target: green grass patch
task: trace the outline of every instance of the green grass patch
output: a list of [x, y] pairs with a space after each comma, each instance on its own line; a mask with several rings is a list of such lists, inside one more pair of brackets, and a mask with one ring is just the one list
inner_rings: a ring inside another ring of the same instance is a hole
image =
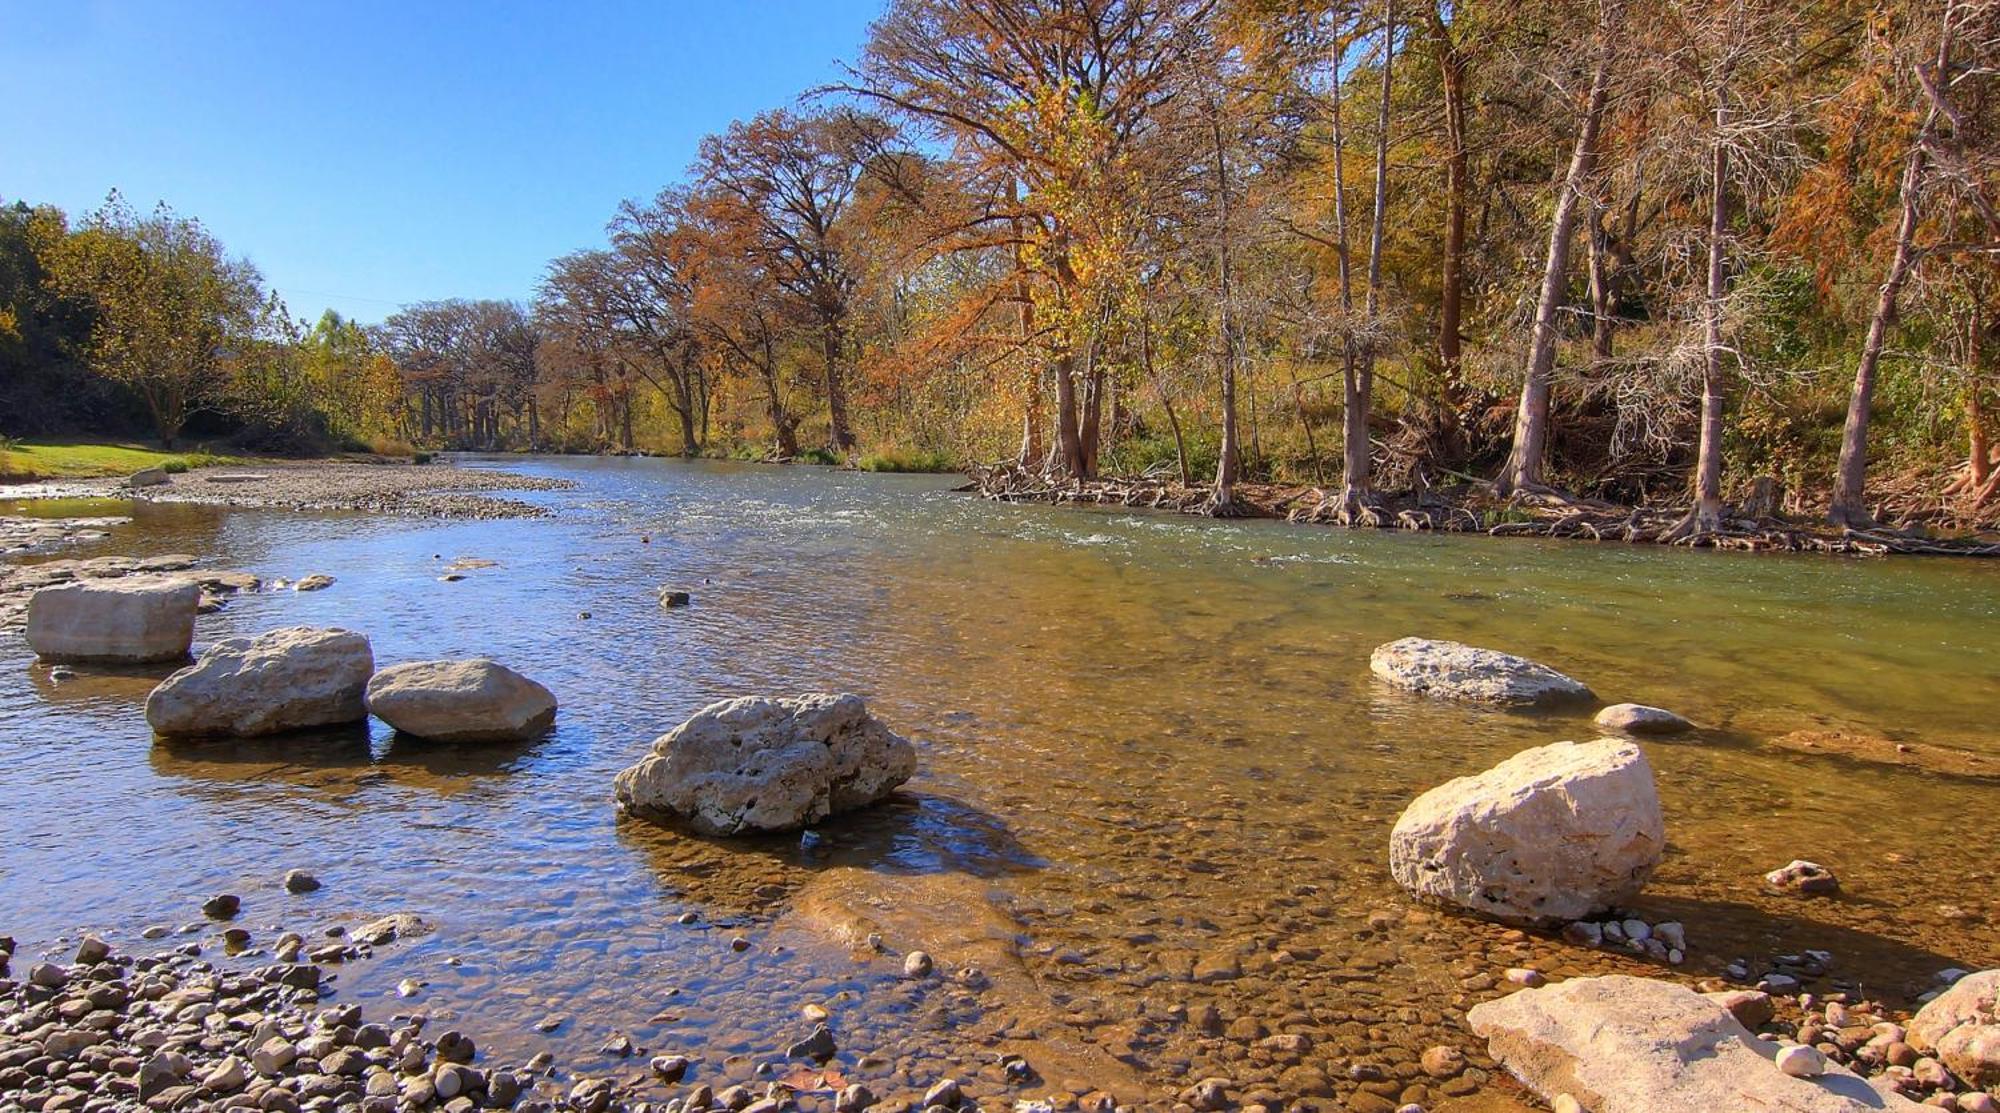
[[0, 449], [0, 479], [19, 482], [40, 479], [79, 479], [124, 476], [149, 468], [161, 468], [173, 474], [196, 467], [240, 463], [240, 459], [204, 452], [168, 451], [130, 444], [26, 442], [17, 440]]
[[936, 451], [890, 447], [870, 452], [860, 458], [856, 465], [860, 470], [874, 472], [926, 473], [944, 473], [958, 470], [956, 462], [949, 454]]

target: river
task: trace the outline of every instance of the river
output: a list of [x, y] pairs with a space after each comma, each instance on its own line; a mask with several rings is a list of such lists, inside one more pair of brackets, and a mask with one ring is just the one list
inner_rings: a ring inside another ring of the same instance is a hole
[[[339, 973], [343, 997], [457, 1021], [494, 1056], [540, 1051], [637, 1076], [597, 1052], [612, 1033], [697, 1060], [691, 1082], [748, 1078], [828, 1010], [847, 1073], [889, 1091], [953, 1073], [981, 1096], [1104, 1088], [1150, 1104], [1211, 1073], [1280, 1099], [1353, 1092], [1375, 1064], [1388, 1089], [1443, 1099], [1415, 1067], [1425, 1046], [1470, 1043], [1459, 1019], [1503, 966], [1699, 977], [1812, 947], [1835, 952], [1833, 983], [1907, 1002], [1939, 968], [2000, 966], [2000, 875], [1991, 851], [1996, 782], [1935, 776], [1774, 749], [1767, 739], [1798, 728], [1851, 729], [2000, 755], [2000, 565], [1940, 560], [1849, 560], [1325, 529], [981, 502], [948, 490], [953, 480], [740, 464], [518, 457], [459, 461], [576, 480], [576, 489], [520, 495], [555, 511], [550, 518], [463, 522], [141, 505], [109, 538], [55, 555], [193, 553], [268, 577], [337, 576], [331, 590], [243, 595], [200, 623], [198, 642], [285, 625], [341, 625], [369, 634], [379, 664], [444, 655], [491, 655], [546, 683], [562, 702], [555, 731], [527, 747], [434, 747], [371, 730], [246, 744], [156, 744], [139, 708], [154, 676], [50, 680], [15, 633], [0, 644], [0, 921], [28, 953], [90, 926], [135, 949], [140, 926], [188, 923], [211, 892], [239, 892], [253, 936], [414, 911], [439, 930]], [[1406, 634], [1452, 638], [1533, 656], [1589, 683], [1603, 699], [1668, 706], [1709, 728], [1687, 740], [1646, 742], [1668, 817], [1669, 856], [1633, 913], [1687, 924], [1690, 957], [1679, 971], [1414, 908], [1387, 878], [1388, 827], [1414, 793], [1537, 743], [1594, 736], [1587, 714], [1523, 715], [1436, 702], [1387, 690], [1368, 675], [1369, 651]], [[890, 806], [821, 826], [814, 840], [705, 841], [614, 814], [609, 784], [659, 734], [721, 697], [849, 690], [920, 747], [920, 773]], [[1760, 892], [1758, 875], [1797, 856], [1832, 866], [1846, 895], [1807, 903]], [[896, 951], [934, 949], [949, 976], [905, 982]], [[1024, 1053], [1043, 1080], [1013, 1087], [998, 1052]], [[292, 867], [314, 871], [324, 890], [289, 896], [278, 881]], [[496, 562], [444, 583], [440, 567], [461, 556]], [[658, 608], [659, 585], [691, 591], [691, 608]]]

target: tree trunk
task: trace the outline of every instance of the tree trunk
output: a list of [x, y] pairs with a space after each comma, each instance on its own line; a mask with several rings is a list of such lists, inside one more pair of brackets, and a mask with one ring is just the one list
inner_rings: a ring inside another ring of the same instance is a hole
[[1086, 473], [1081, 444], [1074, 372], [1075, 356], [1073, 352], [1066, 351], [1056, 358], [1053, 369], [1057, 390], [1057, 448], [1062, 469], [1071, 478], [1082, 479]]
[[1614, 300], [1611, 288], [1609, 235], [1604, 223], [1604, 207], [1594, 200], [1589, 217], [1589, 248], [1588, 252], [1589, 290], [1592, 306], [1592, 349], [1594, 363], [1600, 366], [1609, 363], [1614, 355]]
[[836, 456], [843, 455], [854, 447], [856, 442], [850, 428], [841, 365], [841, 356], [844, 340], [841, 326], [836, 322], [829, 322], [822, 328], [822, 345], [825, 364], [825, 383], [828, 399], [830, 430], [830, 448]]
[[1446, 179], [1447, 206], [1444, 250], [1442, 264], [1438, 345], [1443, 384], [1441, 414], [1445, 429], [1456, 430], [1466, 400], [1462, 361], [1463, 264], [1465, 255], [1469, 161], [1466, 124], [1466, 62], [1442, 17], [1442, 5], [1432, 5], [1432, 33], [1437, 46], [1444, 105], [1447, 142]]
[[1551, 387], [1559, 339], [1558, 318], [1567, 284], [1567, 264], [1578, 206], [1594, 174], [1599, 133], [1609, 93], [1614, 36], [1614, 0], [1601, 0], [1596, 60], [1589, 94], [1568, 170], [1556, 202], [1545, 269], [1532, 329], [1531, 346], [1516, 416], [1512, 448], [1495, 485], [1501, 495], [1542, 487], [1548, 432]]
[[1098, 358], [1099, 341], [1093, 338], [1086, 355], [1085, 390], [1079, 436], [1084, 469], [1082, 478], [1093, 478], [1097, 476], [1103, 429], [1102, 419], [1103, 401], [1106, 386], [1105, 375]]
[[1990, 447], [1984, 421], [1982, 364], [1984, 331], [1981, 313], [1975, 305], [1970, 317], [1966, 350], [1966, 403], [1968, 430], [1968, 481], [1976, 505], [1990, 495], [1989, 487], [1993, 470]]
[[1380, 310], [1380, 293], [1387, 204], [1389, 127], [1395, 45], [1394, 0], [1383, 0], [1383, 58], [1377, 127], [1368, 273], [1363, 319], [1371, 326], [1371, 338], [1359, 354], [1358, 367], [1346, 399], [1343, 489], [1339, 513], [1342, 524], [1378, 524], [1371, 479], [1371, 443], [1372, 383], [1378, 344], [1372, 337]]
[[1222, 107], [1217, 104], [1210, 122], [1216, 178], [1217, 258], [1219, 289], [1218, 309], [1219, 355], [1221, 384], [1222, 426], [1218, 463], [1209, 508], [1209, 513], [1225, 516], [1234, 514], [1237, 509], [1234, 490], [1241, 469], [1237, 409], [1237, 387], [1229, 224], [1229, 185], [1220, 118]]
[[783, 402], [772, 339], [766, 331], [761, 342], [764, 358], [759, 368], [766, 391], [768, 416], [772, 423], [779, 454], [784, 459], [794, 459], [799, 452], [794, 419], [786, 412]]
[[1702, 314], [1704, 350], [1703, 389], [1694, 503], [1689, 516], [1668, 533], [1692, 534], [1717, 531], [1722, 527], [1721, 464], [1724, 407], [1723, 366], [1724, 342], [1722, 324], [1726, 292], [1725, 249], [1728, 231], [1727, 152], [1723, 142], [1727, 122], [1726, 84], [1718, 94], [1711, 162], [1711, 222], [1709, 231], [1706, 285]]
[[[1857, 367], [1845, 423], [1828, 519], [1833, 524], [1854, 529], [1874, 524], [1865, 502], [1868, 432], [1877, 368], [1890, 331], [1896, 323], [1900, 291], [1916, 263], [1915, 234], [1919, 219], [1918, 200], [1925, 164], [1925, 146], [1935, 125], [1937, 113], [1934, 105], [1925, 115], [1908, 152], [1899, 186], [1900, 214], [1894, 252], [1887, 275], [1879, 290]], [[1951, 14], [1947, 10], [1939, 48], [1939, 73], [1947, 72], [1952, 40]]]
[[1183, 486], [1192, 487], [1193, 483], [1182, 428], [1172, 401], [1158, 375], [1152, 358], [1150, 318], [1149, 314], [1141, 316], [1141, 353], [1143, 367], [1157, 394], [1169, 423], [1176, 449], [1176, 459], [1179, 475]]

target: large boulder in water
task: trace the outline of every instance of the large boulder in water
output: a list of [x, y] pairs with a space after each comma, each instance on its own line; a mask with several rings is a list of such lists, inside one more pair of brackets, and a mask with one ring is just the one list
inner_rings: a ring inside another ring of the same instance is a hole
[[153, 690], [146, 702], [146, 718], [158, 735], [172, 737], [256, 736], [359, 721], [365, 718], [364, 690], [373, 671], [372, 651], [365, 636], [342, 629], [298, 627], [220, 641], [208, 649], [195, 664], [172, 675]]
[[147, 577], [132, 577], [108, 580], [92, 579], [41, 588], [29, 599], [26, 633], [31, 647], [44, 660], [74, 662], [137, 663], [181, 660], [189, 655], [201, 591], [193, 582]]
[[1474, 1033], [1487, 1039], [1492, 1057], [1551, 1104], [1565, 1093], [1591, 1113], [1716, 1113], [1753, 1110], [1782, 1113], [1913, 1113], [1926, 1108], [1829, 1063], [1814, 1077], [1794, 1077], [1776, 1065], [1781, 1046], [1754, 1035], [1718, 1003], [1684, 986], [1626, 975], [1573, 979], [1476, 1005], [1466, 1017]]
[[1932, 1050], [1950, 1071], [1977, 1087], [1990, 1088], [2000, 1086], [2000, 968], [1963, 976], [1944, 993], [1923, 1006], [1908, 1025], [1909, 1041], [1921, 1050]]
[[1413, 893], [1508, 924], [1552, 925], [1586, 918], [1635, 897], [1660, 861], [1665, 843], [1663, 818], [1651, 767], [1636, 743], [1604, 739], [1589, 743], [1562, 742], [1521, 752], [1482, 774], [1454, 779], [1425, 792], [1409, 805], [1391, 831], [1390, 868], [1397, 882]]
[[677, 818], [700, 832], [718, 835], [799, 829], [833, 814], [872, 804], [914, 775], [916, 761], [915, 747], [869, 714], [863, 700], [857, 695], [810, 694], [792, 698], [749, 697], [715, 703], [657, 740], [648, 756], [617, 776], [615, 798], [628, 810]]
[[1409, 637], [1380, 646], [1371, 654], [1371, 672], [1394, 686], [1437, 697], [1514, 706], [1539, 706], [1568, 702], [1585, 702], [1596, 698], [1587, 686], [1542, 664], [1510, 654], [1449, 641]]
[[446, 742], [497, 742], [530, 740], [543, 734], [554, 720], [558, 703], [546, 687], [488, 658], [462, 660], [440, 660], [403, 663], [380, 670], [366, 683], [367, 710], [404, 734]]

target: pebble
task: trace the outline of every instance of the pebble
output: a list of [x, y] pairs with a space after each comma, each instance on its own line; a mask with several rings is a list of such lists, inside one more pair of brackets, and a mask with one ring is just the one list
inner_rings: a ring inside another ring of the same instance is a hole
[[925, 1109], [932, 1106], [955, 1107], [960, 1103], [961, 1089], [957, 1080], [947, 1078], [937, 1083], [925, 1092], [922, 1103]]
[[1540, 972], [1531, 968], [1516, 967], [1506, 969], [1504, 976], [1508, 982], [1528, 988], [1535, 988], [1546, 984], [1547, 978]]
[[223, 893], [210, 898], [201, 905], [204, 914], [215, 919], [231, 919], [240, 911], [241, 899], [233, 894]]
[[322, 887], [321, 883], [315, 876], [308, 872], [300, 869], [293, 869], [285, 874], [283, 881], [284, 886], [287, 891], [296, 894], [301, 894], [316, 891]]
[[1783, 1048], [1777, 1053], [1775, 1061], [1779, 1069], [1787, 1075], [1800, 1078], [1818, 1077], [1826, 1071], [1826, 1057], [1816, 1049], [1800, 1045], [1791, 1045]]
[[823, 1062], [833, 1057], [837, 1050], [833, 1035], [825, 1025], [815, 1027], [810, 1036], [791, 1045], [787, 1050], [787, 1057], [797, 1059], [806, 1059]]
[[929, 954], [920, 950], [910, 951], [903, 962], [903, 974], [905, 978], [914, 979], [926, 977], [931, 974], [934, 968], [933, 960]]

